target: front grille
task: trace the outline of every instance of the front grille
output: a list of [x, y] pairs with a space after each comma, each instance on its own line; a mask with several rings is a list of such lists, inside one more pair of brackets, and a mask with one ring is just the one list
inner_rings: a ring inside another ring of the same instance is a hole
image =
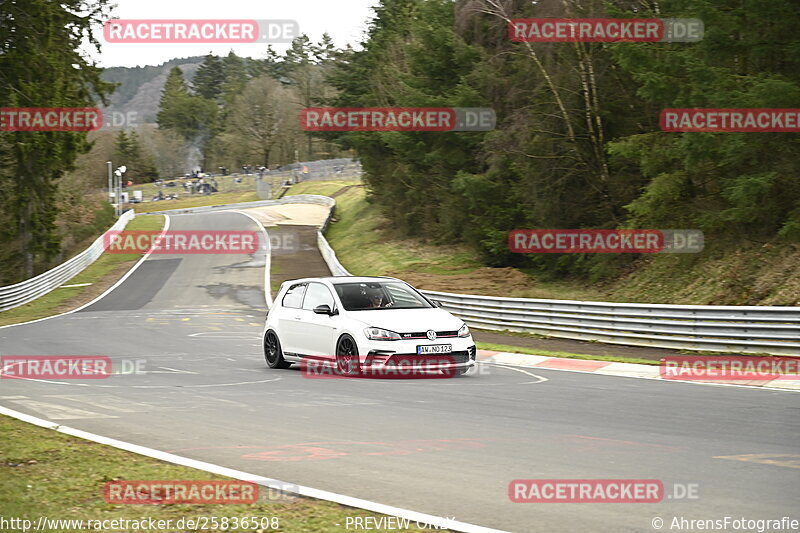
[[[408, 339], [427, 339], [426, 332], [412, 332], [410, 333], [401, 333], [401, 338], [405, 340]], [[457, 337], [458, 331], [437, 331], [436, 334], [437, 338]]]

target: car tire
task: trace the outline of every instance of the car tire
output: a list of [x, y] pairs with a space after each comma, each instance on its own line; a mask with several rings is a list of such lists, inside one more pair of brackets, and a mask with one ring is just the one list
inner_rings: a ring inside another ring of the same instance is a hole
[[344, 335], [337, 341], [336, 352], [336, 366], [337, 370], [341, 375], [350, 376], [355, 376], [359, 375], [361, 371], [357, 345], [354, 339], [349, 335]]
[[278, 369], [284, 369], [290, 367], [292, 364], [284, 360], [281, 347], [280, 342], [277, 336], [273, 331], [268, 331], [264, 338], [264, 353], [266, 362], [269, 368]]

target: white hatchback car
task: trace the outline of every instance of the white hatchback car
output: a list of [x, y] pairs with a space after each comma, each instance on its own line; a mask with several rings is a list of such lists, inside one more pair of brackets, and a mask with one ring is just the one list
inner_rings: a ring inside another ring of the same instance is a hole
[[454, 375], [464, 374], [475, 364], [476, 348], [467, 325], [402, 280], [385, 277], [327, 277], [292, 280], [283, 283], [267, 316], [263, 336], [265, 358], [269, 368], [287, 368], [293, 363], [310, 362], [335, 364], [340, 374], [351, 375], [385, 369], [414, 367], [428, 370], [441, 370]]

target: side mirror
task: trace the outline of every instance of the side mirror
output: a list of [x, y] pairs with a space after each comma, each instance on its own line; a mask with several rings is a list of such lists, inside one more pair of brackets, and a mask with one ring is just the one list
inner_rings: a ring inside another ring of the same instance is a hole
[[338, 312], [336, 311], [332, 311], [329, 305], [325, 304], [323, 304], [314, 308], [313, 311], [316, 314], [325, 314], [331, 316], [338, 314]]

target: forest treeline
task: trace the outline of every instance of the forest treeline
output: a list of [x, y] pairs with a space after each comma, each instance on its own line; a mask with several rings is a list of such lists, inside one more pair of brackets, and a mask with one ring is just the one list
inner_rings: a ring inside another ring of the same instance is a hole
[[[83, 45], [99, 47], [95, 31], [109, 15], [109, 2], [105, 0], [90, 3], [83, 0], [27, 0], [23, 2], [7, 1], [0, 5], [0, 107], [94, 107], [98, 101], [105, 103], [114, 86], [100, 79], [101, 69], [80, 50]], [[65, 175], [74, 167], [76, 159], [91, 148], [85, 132], [49, 131], [0, 131], [0, 285], [30, 277], [60, 259], [64, 237], [57, 225], [73, 215], [81, 221], [79, 233], [94, 234], [98, 228], [106, 229], [113, 221], [112, 209], [106, 205], [84, 205], [74, 210], [69, 207], [70, 199], [59, 204], [59, 186]], [[80, 198], [73, 198], [76, 204], [81, 204]]]
[[[666, 108], [799, 108], [800, 99], [800, 3], [795, 0], [538, 0], [393, 0], [382, 0], [362, 48], [340, 59], [329, 81], [338, 91], [330, 103], [337, 106], [431, 106], [492, 107], [497, 113], [497, 128], [489, 133], [366, 132], [329, 134], [360, 156], [375, 201], [400, 231], [440, 242], [466, 242], [480, 249], [490, 265], [527, 267], [559, 276], [577, 274], [600, 278], [618, 274], [624, 264], [636, 259], [630, 255], [546, 254], [510, 254], [507, 244], [507, 232], [516, 228], [701, 228], [711, 249], [746, 242], [800, 241], [800, 137], [791, 133], [667, 133], [659, 130], [659, 112]], [[696, 43], [525, 43], [509, 41], [508, 19], [543, 17], [584, 18], [698, 18], [705, 24], [704, 40]]]
[[[255, 58], [207, 55], [190, 80], [177, 64], [171, 69], [160, 97], [156, 122], [111, 132], [0, 132], [0, 284], [29, 277], [63, 260], [63, 248], [109, 225], [113, 217], [102, 193], [108, 160], [128, 166], [127, 178], [137, 182], [177, 176], [201, 166], [208, 172], [240, 169], [242, 165], [272, 167], [295, 161], [354, 155], [361, 160], [372, 200], [399, 233], [441, 243], [463, 243], [478, 249], [489, 266], [518, 266], [558, 277], [575, 275], [598, 279], [616, 275], [637, 256], [630, 254], [511, 254], [507, 246], [508, 231], [519, 228], [600, 228], [700, 229], [705, 232], [707, 249], [750, 243], [798, 243], [800, 237], [800, 137], [789, 133], [672, 133], [659, 130], [659, 112], [666, 108], [800, 108], [800, 1], [788, 0], [380, 0], [360, 45], [338, 49], [326, 34], [316, 43], [303, 34], [281, 55], [269, 46]], [[0, 34], [0, 107], [89, 106], [107, 102], [115, 87], [100, 77], [102, 70], [80, 52], [82, 41], [99, 46], [94, 36], [110, 11], [108, 0], [32, 0], [6, 3]], [[374, 107], [490, 107], [497, 113], [497, 128], [488, 132], [384, 132], [312, 133], [301, 130], [297, 113], [309, 106]], [[695, 18], [704, 21], [704, 39], [694, 43], [513, 43], [507, 35], [510, 18], [577, 18]], [[146, 69], [131, 76], [152, 76]]]
[[242, 166], [271, 168], [299, 160], [334, 158], [341, 154], [338, 146], [301, 130], [297, 115], [301, 110], [331, 97], [333, 89], [325, 80], [343, 51], [336, 48], [328, 35], [324, 34], [317, 43], [304, 35], [299, 36], [283, 54], [278, 54], [270, 45], [260, 59], [241, 58], [232, 52], [221, 58], [210, 54], [205, 57], [191, 80], [187, 80], [180, 67], [172, 67], [163, 89], [156, 118], [159, 130], [176, 133], [190, 149], [196, 150], [201, 156], [196, 165], [214, 173], [221, 167], [234, 170]]
[[[328, 96], [332, 88], [324, 80], [339, 52], [326, 34], [316, 44], [303, 34], [281, 55], [270, 46], [261, 51], [259, 59], [241, 58], [232, 52], [224, 56], [207, 55], [189, 80], [175, 60], [166, 63], [171, 68], [161, 95], [155, 124], [134, 120], [119, 127], [90, 132], [38, 131], [0, 131], [0, 286], [27, 279], [65, 260], [77, 246], [108, 228], [115, 218], [103, 190], [107, 187], [107, 161], [127, 168], [125, 178], [136, 183], [181, 176], [198, 168], [217, 173], [221, 166], [234, 173], [244, 165], [274, 167], [295, 161], [338, 157], [342, 152], [335, 143], [313, 137], [300, 129], [297, 117], [300, 109]], [[98, 34], [113, 10], [109, 0], [28, 1], [3, 3], [3, 23], [0, 27], [0, 107], [90, 107], [110, 104], [110, 95], [122, 86], [121, 102], [130, 100], [136, 87], [153, 79], [158, 68], [113, 69], [113, 79], [129, 83], [112, 83], [102, 78], [103, 69], [86, 55], [82, 42], [101, 50]]]

